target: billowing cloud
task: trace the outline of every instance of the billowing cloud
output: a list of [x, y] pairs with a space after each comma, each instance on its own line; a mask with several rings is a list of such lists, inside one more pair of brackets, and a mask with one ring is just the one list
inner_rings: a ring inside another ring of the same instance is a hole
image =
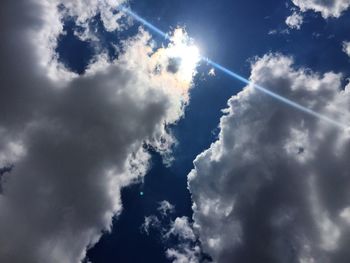
[[287, 17], [285, 22], [290, 28], [299, 30], [300, 29], [302, 24], [303, 24], [303, 16], [297, 12], [294, 11], [293, 14], [288, 17]]
[[[195, 168], [188, 176], [189, 188], [192, 194], [195, 226], [204, 250], [212, 256], [215, 262], [225, 263], [238, 262], [256, 263], [261, 262], [281, 263], [294, 262], [303, 263], [307, 262], [328, 263], [333, 262], [346, 263], [349, 258], [348, 241], [350, 237], [349, 195], [350, 175], [349, 171], [350, 141], [349, 129], [343, 130], [299, 111], [258, 91], [250, 85], [229, 100], [225, 115], [221, 118], [219, 139], [207, 150], [198, 156], [194, 162]], [[312, 109], [348, 126], [350, 122], [350, 86], [343, 88], [341, 84], [342, 75], [330, 72], [322, 75], [312, 72], [308, 69], [294, 69], [292, 58], [271, 54], [260, 58], [252, 65], [251, 80], [277, 93]]]
[[74, 74], [57, 61], [57, 56], [54, 52], [58, 37], [62, 32], [62, 15], [56, 5], [63, 4], [76, 16], [77, 21], [85, 21], [98, 12], [115, 5], [121, 1], [87, 1], [5, 0], [0, 10], [0, 29], [2, 33], [0, 52], [2, 59], [0, 63], [0, 166], [1, 173], [0, 216], [0, 261], [15, 263], [44, 263], [79, 262], [84, 257], [86, 248], [96, 243], [103, 231], [110, 229], [113, 216], [121, 212], [120, 189], [142, 178], [148, 168], [149, 155], [143, 147], [147, 143], [166, 155], [174, 139], [166, 132], [165, 125], [176, 122], [181, 116], [188, 101], [188, 90], [191, 85], [191, 78], [184, 81], [178, 72], [167, 72], [166, 47], [155, 50], [148, 34], [142, 30], [137, 36], [124, 42], [118, 60], [110, 62], [104, 54], [96, 55], [83, 76]]
[[350, 41], [344, 41], [342, 45], [343, 51], [344, 52], [350, 57]]
[[310, 10], [312, 10], [316, 12], [320, 12], [323, 18], [328, 18], [333, 17], [337, 18], [341, 16], [343, 12], [349, 8], [350, 4], [350, 0], [292, 0], [293, 3], [300, 8], [301, 11], [304, 12]]

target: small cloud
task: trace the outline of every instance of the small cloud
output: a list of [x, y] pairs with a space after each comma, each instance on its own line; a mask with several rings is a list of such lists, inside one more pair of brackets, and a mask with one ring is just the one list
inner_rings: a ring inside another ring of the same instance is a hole
[[141, 231], [149, 235], [151, 229], [157, 229], [161, 227], [161, 223], [157, 217], [153, 215], [147, 217], [145, 217], [144, 222], [141, 226]]
[[209, 76], [214, 77], [216, 76], [216, 73], [214, 68], [211, 68], [208, 73]]
[[157, 209], [161, 214], [162, 216], [166, 216], [175, 212], [175, 206], [173, 205], [169, 202], [165, 200], [159, 203], [159, 207]]
[[317, 32], [313, 32], [312, 35], [314, 38], [320, 38], [322, 35], [321, 34]]
[[285, 22], [291, 29], [295, 29], [300, 30], [303, 23], [303, 16], [299, 13], [294, 11], [293, 14], [288, 17], [287, 18]]
[[181, 239], [195, 241], [196, 239], [196, 237], [194, 233], [193, 228], [189, 221], [187, 217], [178, 217], [174, 222], [173, 221], [169, 230], [166, 234], [167, 237], [172, 236], [170, 235], [176, 236]]
[[268, 34], [269, 35], [275, 35], [279, 32], [275, 29], [273, 29], [269, 31]]
[[350, 41], [344, 41], [342, 44], [343, 52], [345, 52], [350, 58]]
[[169, 214], [175, 212], [174, 206], [165, 200], [159, 203], [160, 205], [157, 209], [161, 216], [153, 215], [145, 217], [144, 222], [141, 227], [141, 231], [149, 235], [151, 230], [155, 231], [154, 233], [158, 232], [164, 245], [166, 246], [165, 255], [173, 263], [197, 263], [202, 262], [201, 257], [203, 257], [198, 239], [195, 233], [193, 224], [188, 217], [177, 217], [174, 221], [169, 218]]
[[285, 28], [283, 29], [271, 29], [268, 33], [268, 35], [276, 35], [280, 34], [283, 35], [289, 35], [290, 33], [290, 32], [289, 28]]

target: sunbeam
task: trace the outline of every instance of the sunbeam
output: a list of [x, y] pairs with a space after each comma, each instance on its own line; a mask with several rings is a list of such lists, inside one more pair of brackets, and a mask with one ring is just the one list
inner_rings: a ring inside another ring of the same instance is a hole
[[[206, 62], [218, 70], [246, 84], [251, 85], [256, 89], [287, 105], [303, 112], [310, 115], [320, 119], [321, 120], [329, 123], [342, 129], [348, 129], [349, 127], [339, 122], [319, 113], [318, 113], [311, 109], [301, 105], [270, 90], [250, 81], [249, 80], [211, 60], [210, 59], [199, 55], [199, 51], [200, 50], [196, 49], [196, 55], [201, 60]], [[166, 40], [171, 41], [168, 34], [164, 32], [135, 13], [128, 8], [122, 6], [118, 8], [120, 10], [142, 24], [153, 32], [161, 36]], [[181, 57], [186, 57], [186, 54], [182, 54]], [[194, 46], [189, 48], [195, 48]], [[190, 52], [189, 50], [185, 52]]]

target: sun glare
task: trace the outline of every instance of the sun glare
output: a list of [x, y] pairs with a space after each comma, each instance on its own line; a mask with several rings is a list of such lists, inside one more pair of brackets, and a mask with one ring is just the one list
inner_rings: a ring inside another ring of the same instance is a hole
[[174, 32], [173, 36], [171, 38], [171, 44], [168, 49], [168, 57], [171, 58], [178, 59], [179, 61], [178, 69], [178, 73], [181, 79], [185, 81], [190, 81], [195, 73], [196, 72], [196, 68], [200, 60], [200, 52], [198, 46], [194, 45], [191, 39], [187, 36], [186, 32], [182, 29], [178, 28]]

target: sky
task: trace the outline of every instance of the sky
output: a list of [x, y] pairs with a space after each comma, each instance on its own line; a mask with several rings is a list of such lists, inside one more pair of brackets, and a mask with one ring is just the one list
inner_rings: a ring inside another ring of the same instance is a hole
[[[196, 263], [204, 262], [295, 263], [347, 263], [349, 258], [350, 222], [349, 168], [350, 145], [350, 71], [349, 0], [234, 0], [180, 0], [176, 1], [154, 0], [4, 0], [0, 9], [0, 172], [0, 263], [74, 263], [143, 262]], [[121, 8], [129, 8], [143, 19], [168, 35], [167, 39], [125, 12]], [[223, 71], [222, 67], [239, 76], [240, 80]], [[306, 111], [294, 107], [284, 99], [302, 106]], [[218, 64], [210, 64], [203, 58], [208, 58]]]

